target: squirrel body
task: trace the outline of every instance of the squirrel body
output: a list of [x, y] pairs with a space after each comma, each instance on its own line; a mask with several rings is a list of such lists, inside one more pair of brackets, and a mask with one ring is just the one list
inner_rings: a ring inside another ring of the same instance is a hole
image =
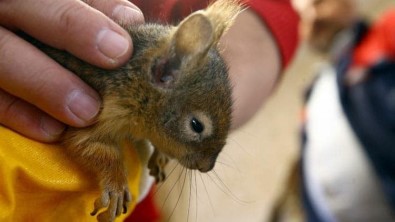
[[195, 12], [185, 19], [177, 26], [166, 26], [155, 24], [148, 24], [124, 27], [132, 37], [134, 46], [132, 58], [123, 66], [114, 70], [106, 70], [91, 65], [66, 52], [47, 46], [34, 40], [29, 40], [63, 66], [76, 74], [99, 93], [103, 101], [96, 124], [85, 128], [68, 128], [61, 140], [69, 155], [86, 170], [97, 175], [102, 192], [100, 197], [95, 201], [92, 215], [96, 215], [102, 208], [107, 208], [97, 216], [99, 221], [114, 221], [117, 216], [126, 211], [131, 198], [127, 186], [127, 171], [123, 163], [121, 141], [129, 140], [139, 149], [145, 149], [148, 143], [141, 143], [142, 139], [148, 141], [156, 148], [147, 165], [158, 182], [164, 179], [163, 169], [168, 157], [177, 159], [184, 167], [206, 172], [213, 168], [217, 157], [224, 146], [231, 123], [232, 100], [227, 68], [217, 49], [219, 39], [229, 26], [242, 7], [235, 1], [219, 0], [209, 6], [207, 10]]

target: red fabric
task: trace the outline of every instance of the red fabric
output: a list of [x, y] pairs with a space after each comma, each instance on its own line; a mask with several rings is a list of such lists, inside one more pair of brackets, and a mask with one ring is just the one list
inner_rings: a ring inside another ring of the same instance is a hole
[[298, 26], [299, 18], [297, 14], [294, 10], [291, 5], [290, 0], [249, 0], [248, 5], [260, 16], [267, 26], [271, 31], [279, 47], [282, 59], [282, 63], [283, 67], [287, 66], [292, 58], [296, 50], [298, 43]]
[[151, 22], [174, 23], [176, 23], [194, 11], [204, 8], [208, 5], [208, 1], [202, 0], [132, 0], [132, 2], [138, 6], [142, 11], [145, 17], [146, 21]]
[[137, 205], [133, 212], [124, 222], [158, 222], [160, 219], [160, 213], [155, 204], [153, 190], [151, 190], [151, 191], [145, 199]]
[[373, 25], [371, 29], [361, 42], [356, 48], [354, 52], [353, 59], [353, 66], [368, 67], [379, 61], [383, 59], [388, 59], [395, 60], [395, 8], [386, 13]]

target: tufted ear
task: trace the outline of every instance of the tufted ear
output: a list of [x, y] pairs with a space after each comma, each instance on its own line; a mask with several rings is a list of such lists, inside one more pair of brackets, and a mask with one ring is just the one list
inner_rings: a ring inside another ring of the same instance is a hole
[[213, 42], [213, 28], [210, 21], [206, 16], [198, 12], [191, 15], [182, 21], [176, 29], [170, 40], [170, 51], [169, 56], [165, 57], [161, 60], [157, 61], [152, 71], [154, 84], [159, 87], [164, 88], [172, 88], [181, 76], [186, 73], [180, 71], [183, 61], [187, 61], [197, 63], [206, 55]]
[[187, 66], [191, 67], [190, 64], [198, 64], [205, 59], [210, 47], [215, 46], [225, 31], [230, 27], [238, 13], [240, 12], [242, 7], [238, 0], [217, 0], [204, 10], [197, 11], [186, 18], [176, 27], [174, 29], [169, 39], [169, 52], [167, 56], [155, 62], [152, 70], [153, 76], [153, 83], [160, 88], [172, 88], [180, 78], [184, 75], [192, 72], [185, 72], [183, 64], [188, 64]]
[[217, 44], [222, 35], [226, 32], [233, 23], [236, 17], [242, 9], [241, 0], [218, 0], [212, 2], [205, 10], [201, 10], [196, 12], [184, 19], [178, 27], [173, 37], [173, 41], [176, 52], [181, 54], [179, 55], [198, 55], [207, 52], [211, 45]]
[[183, 20], [177, 28], [173, 37], [172, 42], [175, 50], [176, 56], [191, 56], [205, 54], [211, 46], [217, 44], [222, 35], [226, 32], [233, 23], [236, 17], [242, 9], [241, 0], [217, 0], [212, 3], [204, 10], [197, 11]]
[[214, 31], [212, 25], [210, 21], [206, 16], [201, 13], [194, 13], [181, 22], [176, 31], [173, 37], [172, 43], [174, 51], [177, 57], [192, 56], [196, 56], [200, 55], [205, 54], [212, 44], [214, 39]]

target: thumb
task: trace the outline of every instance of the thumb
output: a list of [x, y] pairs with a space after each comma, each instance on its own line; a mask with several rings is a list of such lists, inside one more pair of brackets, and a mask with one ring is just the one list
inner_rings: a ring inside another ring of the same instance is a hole
[[[14, 0], [8, 2], [5, 6], [0, 8], [0, 13], [4, 21], [12, 21], [10, 25], [22, 30], [32, 36], [43, 42], [56, 48], [63, 49], [80, 58], [92, 64], [105, 68], [114, 68], [125, 62], [130, 57], [132, 50], [132, 42], [128, 33], [108, 17], [104, 14], [81, 1], [73, 0]], [[136, 21], [142, 21], [142, 15], [138, 10], [134, 10]], [[106, 11], [109, 12], [108, 5], [100, 4], [100, 7], [106, 7]], [[123, 5], [118, 0], [119, 6], [128, 7], [128, 4]], [[93, 1], [89, 2], [98, 5]], [[112, 5], [114, 9], [118, 7]], [[18, 14], [12, 12], [18, 11]], [[117, 1], [110, 1], [116, 3]]]

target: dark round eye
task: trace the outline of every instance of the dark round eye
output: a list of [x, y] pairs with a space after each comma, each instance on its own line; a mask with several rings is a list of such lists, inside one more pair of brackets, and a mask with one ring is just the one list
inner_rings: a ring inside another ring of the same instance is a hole
[[192, 118], [190, 123], [193, 130], [197, 133], [202, 133], [204, 130], [204, 125], [198, 120], [196, 118]]

